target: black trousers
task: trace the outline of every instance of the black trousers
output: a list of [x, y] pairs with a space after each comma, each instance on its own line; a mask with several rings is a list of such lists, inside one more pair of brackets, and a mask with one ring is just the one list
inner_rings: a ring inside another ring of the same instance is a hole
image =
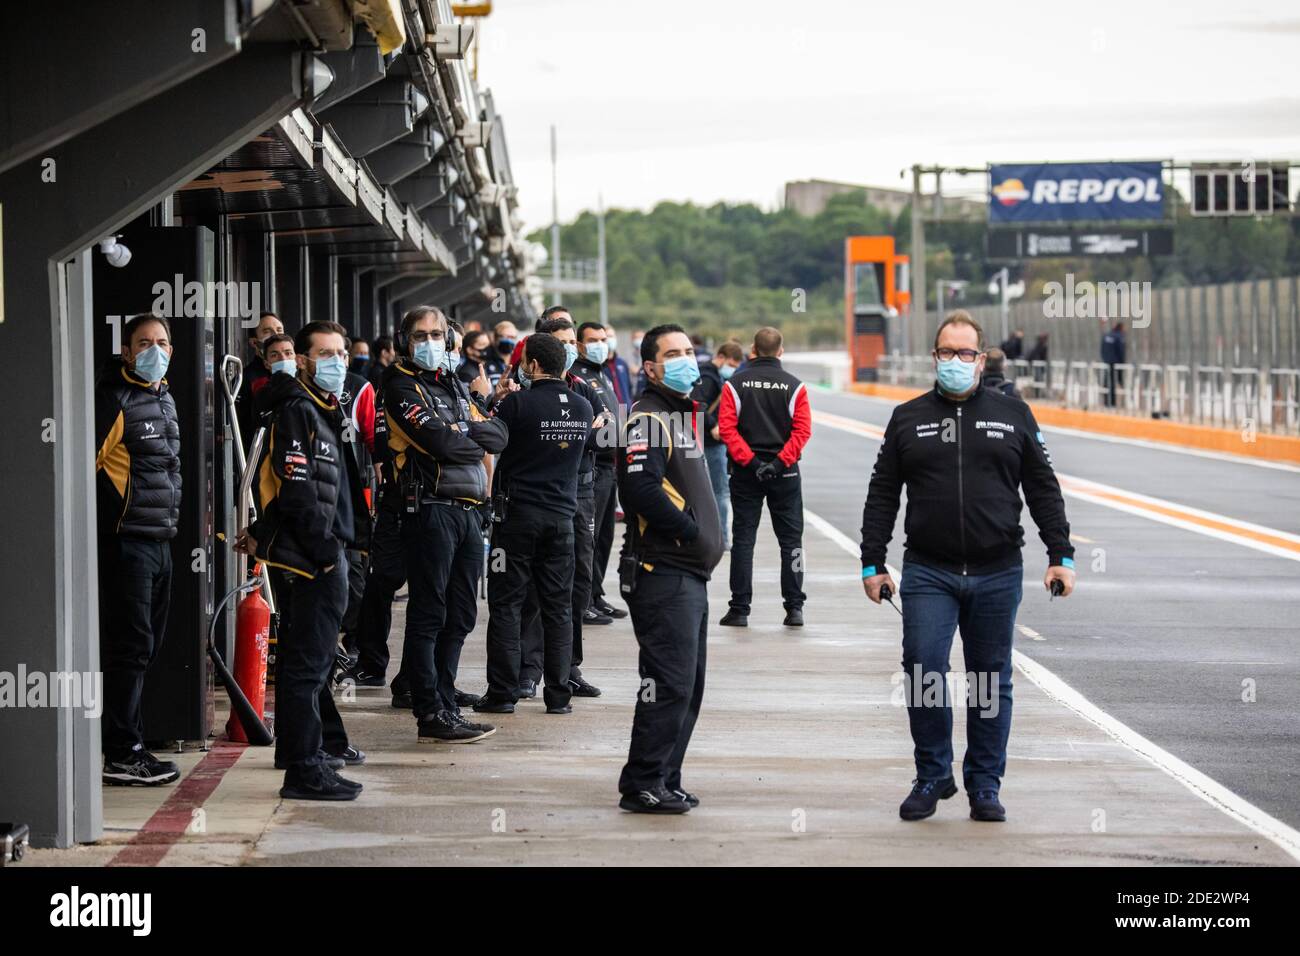
[[99, 564], [100, 653], [103, 684], [102, 752], [108, 760], [119, 760], [144, 747], [141, 703], [146, 672], [156, 657], [165, 633], [171, 594], [172, 565], [171, 542], [121, 536], [105, 532], [99, 536]]
[[[591, 592], [590, 586], [594, 547], [594, 496], [578, 497], [573, 522], [574, 548], [574, 567], [571, 608], [573, 637], [570, 676], [570, 680], [580, 680], [583, 657], [583, 614], [590, 604]], [[521, 630], [521, 651], [520, 680], [540, 681], [543, 675], [544, 663], [544, 643], [542, 622], [534, 584], [530, 589], [523, 610], [523, 624]]]
[[800, 472], [797, 464], [778, 476], [760, 484], [750, 469], [733, 466], [729, 484], [732, 514], [732, 541], [730, 571], [731, 608], [747, 616], [751, 610], [753, 553], [764, 500], [767, 504], [781, 552], [780, 581], [784, 607], [788, 610], [802, 608], [806, 598], [803, 589], [803, 553], [802, 549], [803, 515]]
[[480, 511], [453, 505], [430, 503], [422, 505], [418, 515], [402, 515], [402, 529], [410, 591], [407, 613], [402, 672], [412, 696], [413, 711], [417, 719], [425, 719], [441, 711], [455, 711], [455, 683], [463, 641], [475, 625], [477, 614], [477, 586], [483, 563], [482, 521]]
[[571, 608], [574, 567], [573, 517], [523, 507], [512, 501], [505, 521], [494, 527], [488, 581], [490, 615], [487, 630], [487, 698], [494, 701], [515, 701], [520, 679], [521, 629], [524, 608], [530, 588], [534, 587], [543, 631], [544, 698], [548, 707], [565, 706], [572, 696], [569, 684], [573, 633]]
[[358, 611], [357, 638], [358, 668], [369, 673], [385, 675], [390, 659], [388, 640], [392, 622], [392, 607], [396, 593], [405, 582], [407, 577], [405, 548], [401, 533], [401, 493], [395, 486], [385, 486], [380, 495], [371, 543], [369, 566]]
[[342, 643], [349, 654], [356, 654], [359, 641], [359, 630], [360, 610], [363, 599], [367, 572], [367, 556], [363, 551], [349, 549], [345, 552], [348, 568], [348, 600], [342, 624]]
[[590, 601], [603, 600], [605, 595], [603, 584], [615, 534], [617, 502], [615, 468], [611, 465], [603, 465], [597, 462], [594, 472], [595, 497], [594, 506], [594, 546], [591, 579]]
[[330, 679], [348, 594], [346, 556], [340, 549], [338, 559], [330, 571], [320, 571], [313, 580], [297, 576], [289, 588], [290, 626], [281, 632], [277, 649], [276, 687], [276, 762], [286, 766], [290, 774], [319, 764], [319, 752], [323, 745], [337, 750], [347, 746], [347, 737], [330, 691]]
[[637, 697], [628, 758], [620, 776], [619, 789], [623, 795], [662, 785], [672, 790], [681, 786], [681, 767], [700, 710], [705, 682], [708, 612], [706, 581], [687, 572], [641, 571], [635, 592], [627, 599], [639, 649], [640, 686]]

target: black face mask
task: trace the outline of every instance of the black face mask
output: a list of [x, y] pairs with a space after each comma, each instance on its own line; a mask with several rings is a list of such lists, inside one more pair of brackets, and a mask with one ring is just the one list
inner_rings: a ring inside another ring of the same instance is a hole
[[516, 344], [514, 340], [507, 339], [497, 343], [497, 348], [500, 353], [505, 356], [511, 355]]

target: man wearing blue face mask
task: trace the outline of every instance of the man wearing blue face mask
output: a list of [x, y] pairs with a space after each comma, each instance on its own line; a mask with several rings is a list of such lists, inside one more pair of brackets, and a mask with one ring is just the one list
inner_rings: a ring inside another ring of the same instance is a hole
[[356, 799], [362, 787], [337, 775], [322, 748], [334, 743], [344, 752], [349, 746], [328, 687], [348, 595], [346, 547], [365, 546], [369, 536], [369, 512], [362, 493], [363, 481], [354, 456], [347, 452], [343, 441], [344, 417], [338, 400], [347, 376], [346, 332], [337, 323], [318, 321], [306, 324], [294, 339], [298, 375], [272, 374], [266, 402], [267, 441], [258, 468], [259, 518], [237, 541], [237, 550], [253, 555], [266, 566], [283, 570], [291, 578], [288, 628], [282, 630], [277, 651], [276, 684], [276, 767], [286, 770], [281, 795], [285, 799], [343, 801]]
[[895, 587], [885, 563], [903, 488], [907, 488], [906, 537], [901, 587], [904, 679], [917, 774], [912, 790], [899, 809], [903, 820], [921, 820], [934, 814], [938, 802], [958, 792], [952, 774], [952, 719], [946, 680], [954, 632], [960, 628], [966, 673], [974, 676], [976, 686], [967, 690], [967, 747], [962, 771], [973, 820], [996, 822], [1006, 820], [998, 792], [1005, 769], [1012, 708], [1011, 668], [1015, 616], [1023, 592], [1021, 489], [1047, 551], [1048, 566], [1043, 585], [1054, 594], [1068, 596], [1074, 587], [1073, 550], [1062, 495], [1041, 433], [1028, 404], [979, 383], [984, 361], [982, 330], [966, 311], [950, 313], [937, 330], [934, 351], [936, 388], [895, 408], [886, 429], [869, 486], [862, 526], [862, 581], [869, 600], [880, 604], [883, 586]]
[[443, 312], [434, 306], [416, 306], [402, 318], [402, 343], [406, 354], [385, 373], [382, 392], [387, 439], [400, 497], [401, 529], [409, 589], [402, 671], [417, 722], [417, 740], [422, 743], [471, 743], [495, 733], [494, 726], [468, 721], [461, 713], [454, 684], [464, 639], [473, 630], [477, 615], [477, 587], [484, 563], [482, 506], [489, 498], [484, 458], [504, 451], [510, 432], [503, 422], [484, 415], [455, 375], [447, 369], [446, 353], [458, 345]]
[[104, 703], [102, 724], [103, 784], [157, 786], [175, 781], [180, 774], [174, 763], [159, 760], [145, 749], [141, 701], [146, 671], [155, 659], [166, 630], [172, 578], [171, 539], [177, 535], [181, 494], [180, 433], [175, 404], [165, 379], [172, 351], [167, 320], [148, 314], [132, 317], [122, 328], [122, 351], [105, 366], [96, 387], [96, 476], [99, 530], [99, 589]]
[[696, 427], [699, 408], [689, 395], [700, 374], [689, 336], [677, 325], [663, 325], [646, 332], [640, 352], [648, 385], [629, 412], [618, 469], [618, 487], [628, 526], [619, 566], [620, 590], [629, 606], [638, 646], [641, 683], [637, 696], [628, 757], [619, 781], [620, 807], [633, 813], [683, 814], [699, 804], [698, 798], [682, 786], [682, 765], [702, 702], [705, 678], [708, 613], [707, 583], [722, 554], [721, 526]]

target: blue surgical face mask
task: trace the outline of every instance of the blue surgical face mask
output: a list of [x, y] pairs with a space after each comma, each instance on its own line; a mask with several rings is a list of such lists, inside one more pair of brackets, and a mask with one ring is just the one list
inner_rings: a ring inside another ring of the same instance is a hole
[[955, 357], [948, 360], [938, 360], [937, 365], [937, 380], [942, 390], [952, 395], [960, 395], [972, 389], [976, 380], [976, 371], [978, 362], [964, 362], [959, 358]]
[[166, 351], [160, 346], [155, 344], [135, 356], [134, 371], [136, 376], [150, 383], [160, 381], [165, 375], [169, 365], [170, 357]]
[[415, 344], [412, 357], [416, 365], [426, 370], [432, 371], [438, 369], [442, 364], [446, 355], [445, 341], [441, 340], [426, 339]]
[[527, 389], [531, 388], [533, 381], [528, 375], [521, 361], [517, 369], [519, 382], [522, 388]]
[[585, 347], [587, 361], [597, 365], [603, 365], [608, 358], [609, 352], [609, 346], [606, 341], [595, 342], [587, 343]]
[[720, 376], [724, 382], [730, 379], [737, 370], [735, 366], [725, 364], [720, 367]]
[[342, 390], [346, 379], [347, 367], [344, 359], [340, 356], [329, 356], [317, 360], [315, 364], [314, 382], [321, 390], [338, 395]]
[[274, 362], [271, 366], [271, 370], [272, 374], [279, 373], [287, 374], [292, 376], [297, 374], [297, 366], [296, 359], [285, 359]]
[[564, 370], [567, 374], [578, 357], [578, 350], [576, 345], [572, 344], [564, 344], [565, 354], [565, 363]]
[[693, 356], [680, 356], [668, 360], [663, 363], [662, 381], [665, 387], [684, 395], [689, 393], [692, 387], [700, 377], [698, 364]]
[[459, 351], [446, 352], [447, 370], [453, 372], [457, 370], [461, 363], [461, 355]]

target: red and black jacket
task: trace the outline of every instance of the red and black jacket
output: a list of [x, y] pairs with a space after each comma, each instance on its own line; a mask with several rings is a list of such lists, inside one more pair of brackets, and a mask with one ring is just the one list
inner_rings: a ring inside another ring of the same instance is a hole
[[783, 369], [778, 357], [753, 358], [724, 385], [718, 415], [719, 432], [732, 461], [741, 466], [746, 466], [757, 457], [759, 461], [778, 460], [789, 469], [797, 462], [811, 434], [811, 414], [805, 385], [795, 376]]

